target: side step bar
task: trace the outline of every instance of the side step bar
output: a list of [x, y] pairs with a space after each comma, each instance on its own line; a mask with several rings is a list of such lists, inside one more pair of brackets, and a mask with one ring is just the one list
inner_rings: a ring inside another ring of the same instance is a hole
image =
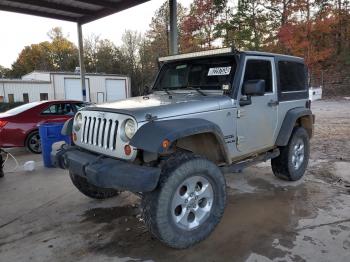
[[239, 173], [245, 168], [258, 163], [260, 162], [264, 162], [268, 160], [279, 156], [280, 155], [280, 151], [277, 147], [277, 149], [272, 150], [248, 159], [243, 161], [234, 163], [228, 166], [221, 167], [221, 171], [224, 173]]

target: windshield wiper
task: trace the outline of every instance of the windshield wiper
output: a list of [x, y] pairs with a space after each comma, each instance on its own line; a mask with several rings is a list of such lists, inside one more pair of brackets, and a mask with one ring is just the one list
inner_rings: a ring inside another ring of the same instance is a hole
[[191, 87], [187, 87], [187, 89], [194, 90], [198, 92], [200, 94], [204, 96], [207, 96], [207, 94], [203, 92], [200, 88]]

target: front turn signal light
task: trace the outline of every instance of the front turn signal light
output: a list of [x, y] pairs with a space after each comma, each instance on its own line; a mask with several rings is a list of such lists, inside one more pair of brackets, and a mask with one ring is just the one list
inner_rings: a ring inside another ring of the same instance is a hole
[[124, 147], [124, 151], [125, 155], [129, 156], [131, 154], [132, 150], [130, 145], [125, 145]]
[[162, 141], [162, 146], [165, 150], [166, 149], [170, 146], [170, 141], [167, 139], [166, 139]]

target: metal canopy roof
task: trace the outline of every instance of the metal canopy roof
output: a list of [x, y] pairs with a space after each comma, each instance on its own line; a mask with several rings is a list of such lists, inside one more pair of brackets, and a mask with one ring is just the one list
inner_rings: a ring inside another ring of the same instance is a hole
[[87, 23], [92, 21], [109, 15], [129, 8], [143, 3], [150, 0], [0, 0], [0, 10], [33, 15], [80, 23], [81, 24]]

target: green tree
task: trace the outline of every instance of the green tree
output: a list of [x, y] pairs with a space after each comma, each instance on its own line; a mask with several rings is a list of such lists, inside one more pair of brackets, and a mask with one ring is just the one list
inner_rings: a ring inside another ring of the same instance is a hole
[[266, 37], [268, 34], [268, 17], [264, 8], [259, 1], [251, 0], [239, 0], [237, 4], [236, 8], [229, 8], [225, 10], [225, 19], [223, 19], [218, 23], [216, 27], [219, 34], [223, 39], [223, 44], [226, 46], [233, 46], [239, 49], [251, 49], [258, 50], [262, 49], [265, 43]]
[[9, 77], [9, 75], [10, 69], [0, 65], [0, 78], [5, 78]]
[[102, 73], [121, 73], [121, 65], [119, 64], [118, 55], [120, 52], [117, 48], [114, 43], [107, 39], [100, 39], [99, 36], [93, 35], [84, 40], [84, 58], [86, 70], [87, 72]]

